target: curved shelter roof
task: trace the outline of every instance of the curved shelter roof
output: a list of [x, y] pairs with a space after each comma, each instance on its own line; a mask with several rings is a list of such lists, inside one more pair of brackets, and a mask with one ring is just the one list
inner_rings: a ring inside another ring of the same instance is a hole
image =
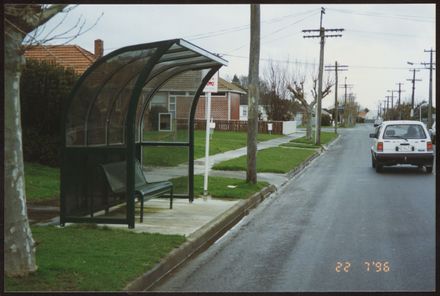
[[[142, 155], [152, 158], [160, 154], [152, 149], [147, 153], [141, 152], [144, 146], [163, 146], [163, 152], [168, 145], [186, 149], [189, 176], [188, 195], [192, 201], [192, 196], [194, 136], [193, 123], [197, 101], [206, 83], [220, 67], [227, 64], [225, 60], [182, 39], [174, 39], [157, 42], [130, 46], [119, 49], [99, 59], [81, 76], [65, 106], [64, 117], [61, 177], [61, 223], [78, 221], [99, 222], [96, 216], [97, 211], [105, 209], [106, 214], [114, 203], [108, 202], [109, 198], [99, 171], [99, 166], [110, 162], [127, 161], [126, 194], [123, 199], [127, 205], [126, 218], [113, 223], [127, 223], [134, 228], [134, 201], [135, 183], [134, 179], [135, 159], [142, 161]], [[80, 218], [89, 215], [87, 219]]]
[[[73, 95], [67, 106], [65, 122], [66, 126], [66, 146], [79, 146], [118, 144], [123, 143], [124, 139], [122, 129], [119, 136], [108, 134], [109, 129], [114, 126], [122, 126], [130, 112], [136, 111], [136, 122], [140, 122], [140, 117], [143, 106], [138, 106], [138, 110], [130, 110], [130, 106], [137, 106], [142, 92], [144, 96], [148, 96], [145, 90], [150, 90], [150, 95], [161, 85], [175, 76], [186, 71], [202, 69], [217, 69], [227, 64], [225, 60], [182, 39], [174, 39], [165, 41], [124, 47], [109, 54], [100, 59], [85, 72], [74, 91]], [[200, 83], [204, 77], [190, 77]], [[193, 82], [186, 85], [192, 89]], [[115, 112], [116, 108], [122, 109]]]

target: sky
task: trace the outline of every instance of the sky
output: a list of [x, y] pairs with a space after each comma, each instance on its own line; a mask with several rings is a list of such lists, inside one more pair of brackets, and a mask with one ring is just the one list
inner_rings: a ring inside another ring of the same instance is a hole
[[[321, 7], [325, 8], [323, 19], [323, 28], [328, 29], [343, 28], [342, 37], [325, 39], [324, 65], [334, 65], [335, 61], [348, 67], [348, 71], [339, 72], [338, 94], [343, 95], [344, 91], [342, 84], [346, 83], [352, 86], [348, 92], [354, 92], [357, 101], [363, 108], [367, 107], [374, 112], [393, 90], [394, 100], [397, 101], [398, 83], [402, 83], [401, 100], [407, 102], [411, 100], [412, 82], [407, 80], [412, 78], [411, 68], [421, 69], [416, 74], [416, 79], [422, 79], [415, 84], [415, 102], [428, 101], [429, 95], [429, 67], [419, 63], [430, 63], [430, 55], [424, 50], [435, 49], [435, 4], [282, 4], [261, 4], [260, 75], [264, 75], [269, 59], [286, 68], [293, 78], [304, 75], [308, 81], [318, 73], [319, 55], [319, 38], [303, 38], [305, 29], [319, 29]], [[250, 4], [235, 4], [175, 5], [143, 4], [145, 5], [78, 5], [67, 14], [60, 14], [50, 20], [37, 36], [43, 36], [52, 30], [52, 35], [64, 32], [73, 27], [79, 19], [85, 21], [84, 29], [91, 28], [69, 43], [78, 45], [93, 52], [95, 39], [102, 39], [104, 43], [104, 55], [124, 46], [177, 38], [182, 38], [211, 52], [219, 54], [229, 62], [227, 67], [220, 68], [220, 76], [228, 80], [232, 79], [235, 74], [248, 76], [248, 66], [250, 31]], [[334, 104], [334, 91], [321, 103], [325, 109]], [[435, 71], [433, 71], [433, 104], [435, 107]], [[334, 81], [334, 72], [324, 72], [324, 80], [328, 77]], [[48, 44], [60, 44], [65, 41], [55, 39]], [[415, 67], [408, 65], [407, 61], [415, 63]], [[435, 52], [432, 61], [435, 63]]]

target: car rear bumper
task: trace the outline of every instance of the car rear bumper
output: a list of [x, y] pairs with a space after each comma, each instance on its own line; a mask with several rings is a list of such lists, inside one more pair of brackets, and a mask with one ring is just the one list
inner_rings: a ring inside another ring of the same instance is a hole
[[434, 154], [432, 153], [373, 153], [376, 163], [380, 165], [395, 165], [400, 164], [421, 165], [426, 165], [433, 166]]

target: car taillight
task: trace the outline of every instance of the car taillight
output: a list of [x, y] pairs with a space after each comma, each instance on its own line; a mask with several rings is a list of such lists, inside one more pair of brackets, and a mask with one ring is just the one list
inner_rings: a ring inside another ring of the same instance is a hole
[[431, 141], [428, 141], [427, 144], [427, 151], [432, 151], [433, 150], [433, 146]]
[[383, 151], [383, 142], [378, 142], [377, 145], [377, 151]]

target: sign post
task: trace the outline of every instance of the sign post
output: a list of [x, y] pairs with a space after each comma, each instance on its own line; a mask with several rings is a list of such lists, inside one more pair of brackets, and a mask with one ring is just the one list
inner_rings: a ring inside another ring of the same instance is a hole
[[205, 162], [204, 183], [204, 187], [203, 194], [205, 200], [208, 196], [208, 185], [209, 163], [209, 152], [210, 130], [211, 106], [211, 94], [212, 92], [216, 93], [218, 88], [218, 72], [213, 75], [213, 76], [208, 82], [205, 87], [203, 91], [205, 92], [205, 108], [206, 124], [205, 147]]

